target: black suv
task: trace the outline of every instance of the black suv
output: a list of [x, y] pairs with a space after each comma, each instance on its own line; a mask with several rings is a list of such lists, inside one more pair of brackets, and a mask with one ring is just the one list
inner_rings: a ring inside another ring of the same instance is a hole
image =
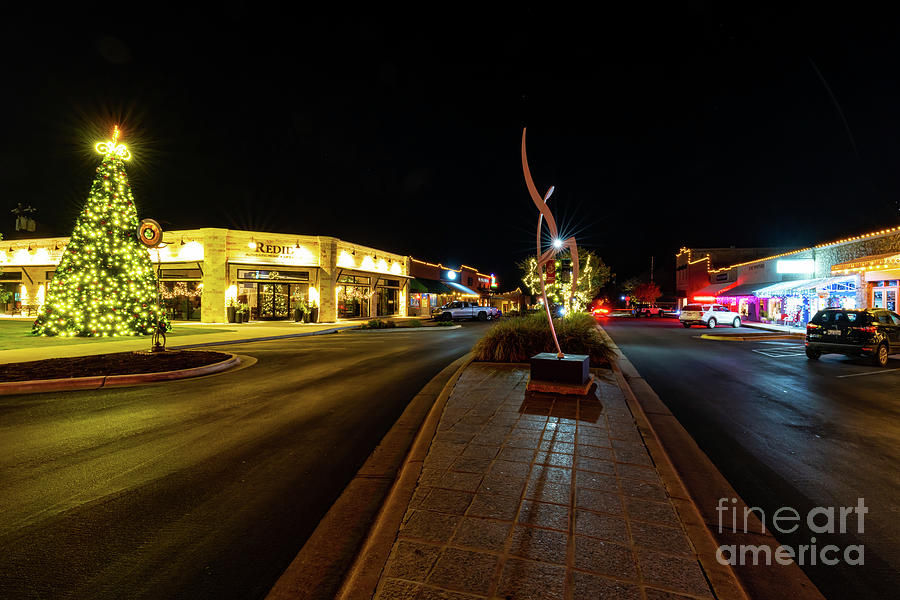
[[806, 354], [809, 359], [818, 359], [822, 354], [835, 353], [853, 356], [870, 356], [877, 366], [885, 366], [891, 353], [900, 351], [900, 315], [884, 309], [870, 308], [853, 310], [849, 309], [827, 309], [817, 312], [807, 325], [806, 344]]

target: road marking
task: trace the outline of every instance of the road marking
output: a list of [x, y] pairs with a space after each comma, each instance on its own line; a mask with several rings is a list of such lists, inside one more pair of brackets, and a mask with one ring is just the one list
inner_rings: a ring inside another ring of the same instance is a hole
[[885, 369], [860, 373], [845, 375], [836, 376], [836, 378], [844, 378], [860, 376], [881, 374], [896, 371], [900, 371], [900, 368], [896, 368], [892, 369]]
[[805, 346], [795, 345], [789, 346], [780, 346], [776, 348], [758, 349], [752, 349], [753, 352], [758, 353], [771, 358], [778, 358], [796, 356], [805, 356]]

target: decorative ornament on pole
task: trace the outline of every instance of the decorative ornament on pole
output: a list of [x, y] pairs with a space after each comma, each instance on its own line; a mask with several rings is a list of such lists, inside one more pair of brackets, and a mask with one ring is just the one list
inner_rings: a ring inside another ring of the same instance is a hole
[[[526, 132], [527, 128], [523, 128], [522, 145], [521, 151], [523, 171], [527, 188], [532, 199], [539, 211], [536, 240], [537, 260], [537, 268], [541, 284], [541, 290], [544, 304], [553, 338], [557, 351], [557, 357], [561, 359], [565, 356], [560, 347], [553, 323], [552, 316], [547, 298], [544, 275], [544, 266], [549, 263], [553, 263], [557, 254], [568, 249], [572, 259], [572, 280], [568, 302], [571, 308], [574, 291], [577, 287], [578, 271], [578, 258], [576, 241], [573, 236], [563, 240], [559, 238], [557, 226], [552, 213], [546, 203], [555, 189], [552, 185], [542, 198], [533, 181], [527, 161], [526, 146]], [[545, 218], [552, 240], [551, 247], [544, 251], [542, 247], [541, 237], [542, 227]]]

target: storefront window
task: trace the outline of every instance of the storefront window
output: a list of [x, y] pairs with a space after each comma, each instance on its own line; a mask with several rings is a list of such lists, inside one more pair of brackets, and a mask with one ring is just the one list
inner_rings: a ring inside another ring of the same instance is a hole
[[896, 311], [898, 295], [900, 295], [900, 280], [873, 281], [872, 297], [871, 306], [874, 308], [885, 308], [892, 311]]
[[343, 318], [365, 318], [369, 316], [369, 286], [364, 286], [341, 285], [337, 287], [338, 307], [338, 317]]
[[308, 300], [309, 284], [290, 284], [290, 307], [291, 311], [301, 306], [303, 302]]
[[309, 281], [309, 271], [299, 271], [283, 270], [279, 271], [271, 270], [249, 270], [239, 269], [236, 276], [240, 279], [272, 280], [274, 279], [292, 279], [304, 281]]
[[162, 281], [160, 285], [160, 292], [165, 309], [170, 319], [177, 320], [200, 320], [201, 315], [202, 283], [194, 281]]

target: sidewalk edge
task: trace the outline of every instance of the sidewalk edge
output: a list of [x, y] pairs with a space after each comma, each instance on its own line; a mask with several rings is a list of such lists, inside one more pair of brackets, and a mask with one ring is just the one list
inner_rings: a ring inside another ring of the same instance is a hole
[[370, 600], [374, 595], [388, 557], [416, 487], [424, 462], [450, 394], [461, 374], [474, 361], [474, 353], [469, 352], [454, 363], [459, 365], [443, 387], [415, 437], [408, 454], [382, 507], [355, 561], [334, 600]]
[[[734, 543], [734, 533], [725, 533], [724, 540], [719, 540], [696, 502], [698, 472], [707, 492], [715, 488], [715, 495], [721, 497], [736, 497], [741, 505], [747, 506], [729, 483], [672, 414], [604, 329], [598, 325], [600, 331], [618, 357], [613, 369], [634, 416], [646, 445], [689, 537], [697, 552], [698, 559], [716, 598], [744, 600], [757, 597], [767, 597], [774, 590], [780, 590], [796, 600], [825, 600], [820, 592], [796, 564], [767, 572], [765, 568], [737, 569], [720, 563], [715, 558], [717, 550], [721, 544]], [[682, 469], [677, 468], [671, 455], [677, 444], [681, 456], [688, 455], [692, 464], [689, 468], [682, 459], [678, 464]], [[757, 540], [778, 546], [774, 536], [754, 536]], [[693, 469], [694, 485], [689, 484], [683, 476], [688, 469]], [[642, 383], [636, 392], [629, 379]]]

